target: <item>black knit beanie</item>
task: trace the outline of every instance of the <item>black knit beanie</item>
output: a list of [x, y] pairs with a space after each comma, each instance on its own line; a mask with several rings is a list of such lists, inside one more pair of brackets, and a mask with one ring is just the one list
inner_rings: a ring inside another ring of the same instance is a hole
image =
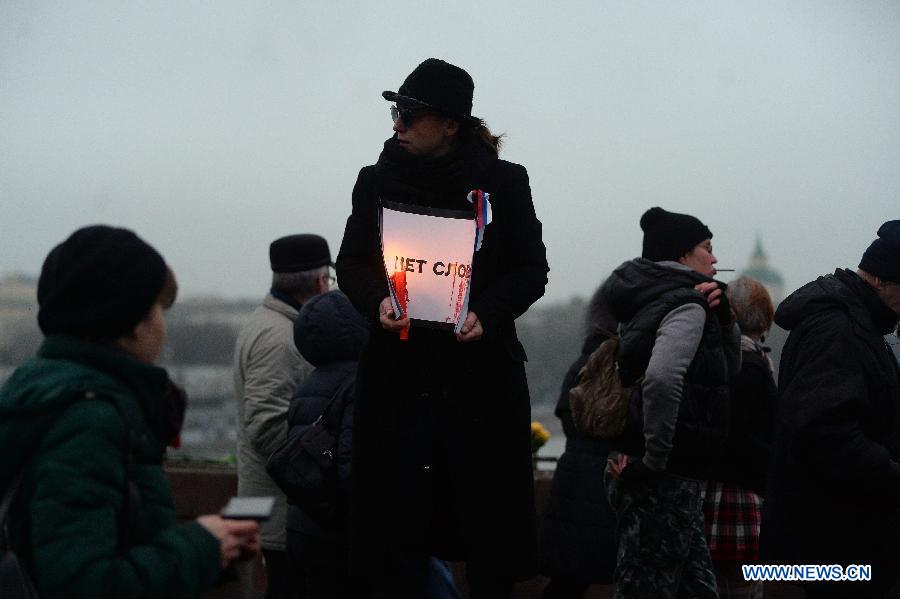
[[877, 231], [878, 239], [872, 242], [865, 252], [858, 267], [868, 273], [887, 281], [900, 283], [900, 220], [892, 220], [884, 223]]
[[80, 228], [50, 252], [44, 262], [38, 284], [38, 324], [45, 335], [57, 334], [102, 340], [113, 340], [130, 333], [146, 315], [164, 287], [167, 267], [161, 255], [153, 248], [129, 230], [101, 225]]
[[658, 261], [668, 260], [675, 261], [689, 252], [698, 244], [707, 239], [711, 239], [713, 235], [706, 225], [691, 215], [669, 212], [659, 207], [653, 207], [646, 211], [640, 219], [640, 227], [644, 232], [642, 252], [642, 257], [649, 260]]

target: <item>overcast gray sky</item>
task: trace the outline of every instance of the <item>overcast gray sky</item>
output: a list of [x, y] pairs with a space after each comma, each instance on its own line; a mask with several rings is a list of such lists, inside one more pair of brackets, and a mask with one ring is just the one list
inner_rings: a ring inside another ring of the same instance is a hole
[[421, 59], [435, 56], [465, 67], [476, 81], [474, 113], [508, 136], [502, 157], [527, 166], [552, 270], [547, 301], [587, 294], [617, 264], [640, 253], [639, 214], [652, 205], [696, 215], [711, 227], [720, 267], [745, 267], [757, 233], [791, 289], [837, 266], [854, 266], [881, 222], [900, 215], [900, 2], [885, 2], [548, 2], [544, 1], [214, 2], [45, 2], [0, 0], [0, 274], [37, 273], [48, 250], [79, 226], [101, 222], [132, 228], [163, 252], [188, 295], [261, 296], [268, 283], [267, 246], [274, 237], [296, 232], [320, 232], [337, 254], [358, 168], [374, 162], [392, 126], [381, 90], [395, 90]]

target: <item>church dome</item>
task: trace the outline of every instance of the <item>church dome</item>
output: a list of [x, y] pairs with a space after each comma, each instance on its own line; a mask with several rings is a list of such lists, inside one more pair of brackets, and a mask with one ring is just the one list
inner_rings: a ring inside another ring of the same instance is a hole
[[761, 238], [757, 236], [755, 248], [750, 260], [750, 265], [739, 274], [749, 277], [760, 282], [766, 287], [770, 294], [774, 303], [777, 305], [783, 297], [784, 287], [784, 280], [780, 273], [769, 266], [769, 259], [762, 246]]

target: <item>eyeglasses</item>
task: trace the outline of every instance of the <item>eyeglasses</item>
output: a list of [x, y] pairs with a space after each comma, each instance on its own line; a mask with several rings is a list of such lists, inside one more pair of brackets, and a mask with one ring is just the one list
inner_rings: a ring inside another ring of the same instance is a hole
[[329, 271], [324, 273], [320, 274], [320, 280], [324, 281], [328, 289], [333, 289], [336, 282], [336, 278], [331, 273], [330, 268]]
[[401, 121], [404, 127], [411, 127], [417, 118], [429, 112], [426, 110], [411, 108], [403, 108], [396, 106], [390, 106], [390, 113], [392, 122], [396, 123], [398, 119]]

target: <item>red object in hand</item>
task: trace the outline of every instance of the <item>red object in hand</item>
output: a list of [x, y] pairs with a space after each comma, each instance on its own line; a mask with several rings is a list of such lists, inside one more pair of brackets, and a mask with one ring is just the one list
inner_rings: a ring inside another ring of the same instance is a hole
[[[394, 289], [400, 308], [405, 316], [407, 316], [408, 294], [406, 284], [406, 271], [401, 271], [392, 273], [391, 278]], [[409, 324], [400, 332], [400, 340], [408, 340], [409, 334]]]

